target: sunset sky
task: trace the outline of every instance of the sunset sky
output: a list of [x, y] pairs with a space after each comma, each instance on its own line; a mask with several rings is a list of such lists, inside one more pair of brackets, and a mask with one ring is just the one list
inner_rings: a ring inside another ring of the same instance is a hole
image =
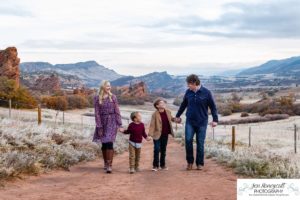
[[237, 69], [257, 65], [271, 59], [280, 59], [293, 56], [300, 56], [300, 1], [294, 0], [267, 0], [263, 1], [249, 0], [234, 1], [230, 0], [121, 0], [20, 0], [12, 0], [8, 1], [0, 0], [0, 50], [10, 46], [17, 46], [22, 63], [28, 61], [45, 61], [53, 63], [71, 63], [89, 60], [93, 60], [124, 75], [139, 75], [155, 71], [167, 71], [171, 74], [186, 74], [191, 72], [205, 74], [212, 74], [231, 69]]

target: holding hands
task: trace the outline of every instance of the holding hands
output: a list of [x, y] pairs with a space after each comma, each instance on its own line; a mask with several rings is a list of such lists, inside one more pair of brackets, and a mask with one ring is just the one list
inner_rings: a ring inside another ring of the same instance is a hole
[[122, 127], [118, 128], [118, 131], [122, 133], [126, 132], [124, 131], [126, 130]]
[[178, 117], [174, 117], [170, 120], [173, 122], [177, 123], [181, 123], [182, 119]]
[[146, 141], [151, 141], [152, 139], [152, 137], [151, 136], [147, 136]]

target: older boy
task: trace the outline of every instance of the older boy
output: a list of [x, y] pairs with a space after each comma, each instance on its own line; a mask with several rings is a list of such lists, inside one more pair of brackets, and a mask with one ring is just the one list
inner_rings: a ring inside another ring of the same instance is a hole
[[[154, 106], [156, 109], [152, 116], [149, 131], [149, 135], [153, 138], [154, 148], [153, 171], [158, 171], [159, 167], [163, 170], [169, 170], [166, 166], [165, 160], [166, 156], [166, 151], [168, 140], [168, 135], [171, 134], [174, 138], [174, 134], [171, 122], [172, 120], [171, 110], [166, 109], [166, 105], [164, 100], [162, 99], [158, 99], [154, 102]], [[160, 158], [159, 156], [160, 153]]]

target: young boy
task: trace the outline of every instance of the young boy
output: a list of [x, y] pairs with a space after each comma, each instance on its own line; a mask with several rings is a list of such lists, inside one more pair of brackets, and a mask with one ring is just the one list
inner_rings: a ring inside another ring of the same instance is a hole
[[135, 112], [131, 113], [130, 117], [132, 121], [129, 125], [127, 129], [122, 128], [119, 130], [125, 134], [130, 134], [129, 143], [129, 157], [130, 173], [132, 174], [140, 171], [139, 166], [142, 142], [143, 136], [147, 141], [151, 141], [151, 137], [147, 136], [147, 135], [145, 131], [145, 127], [143, 123], [142, 122], [142, 118], [140, 113], [138, 112]]
[[[166, 149], [168, 141], [168, 135], [171, 134], [174, 138], [174, 134], [171, 122], [175, 120], [174, 119], [171, 114], [170, 110], [166, 108], [166, 104], [164, 100], [162, 99], [158, 99], [154, 102], [154, 106], [156, 110], [153, 114], [151, 120], [149, 131], [149, 136], [153, 137], [154, 148], [153, 171], [158, 171], [159, 167], [163, 170], [168, 170], [168, 169], [165, 162], [166, 153]], [[159, 156], [160, 153], [160, 158]]]

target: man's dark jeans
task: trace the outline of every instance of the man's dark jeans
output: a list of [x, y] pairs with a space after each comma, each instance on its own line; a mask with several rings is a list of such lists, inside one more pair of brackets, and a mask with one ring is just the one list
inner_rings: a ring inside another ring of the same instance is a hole
[[[165, 167], [166, 148], [167, 147], [168, 139], [168, 135], [163, 135], [157, 140], [153, 140], [154, 146], [154, 154], [153, 167], [157, 167], [158, 168], [159, 166], [163, 168], [164, 167]], [[159, 152], [160, 154], [160, 159], [159, 156]]]
[[193, 125], [187, 121], [186, 120], [185, 133], [185, 139], [186, 155], [186, 159], [189, 165], [194, 163], [193, 142], [194, 135], [196, 134], [197, 151], [196, 156], [196, 165], [204, 165], [204, 144], [205, 142], [207, 125], [205, 126], [200, 126], [198, 127]]

